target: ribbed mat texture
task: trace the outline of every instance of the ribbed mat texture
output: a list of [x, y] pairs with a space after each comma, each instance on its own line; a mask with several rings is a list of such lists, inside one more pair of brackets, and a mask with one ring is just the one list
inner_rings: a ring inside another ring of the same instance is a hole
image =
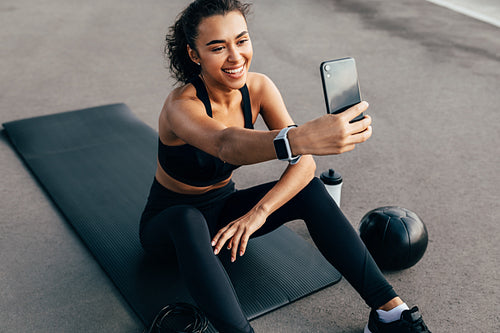
[[[157, 133], [135, 117], [125, 104], [114, 104], [92, 108], [9, 122], [3, 125], [13, 146], [119, 290], [144, 323], [149, 324], [160, 309], [167, 304], [180, 301], [193, 302], [179, 277], [174, 258], [171, 263], [155, 261], [144, 255], [138, 239], [138, 223], [153, 177], [156, 165]], [[315, 248], [288, 228], [282, 227], [270, 234], [251, 240], [246, 254], [233, 264], [222, 258], [247, 317], [252, 319], [339, 281], [340, 275], [320, 254]]]

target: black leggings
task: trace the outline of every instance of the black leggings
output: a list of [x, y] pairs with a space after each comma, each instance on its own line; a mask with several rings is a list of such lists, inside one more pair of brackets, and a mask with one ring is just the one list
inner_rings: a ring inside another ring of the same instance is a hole
[[[264, 184], [243, 190], [235, 190], [232, 182], [224, 187], [201, 195], [182, 195], [166, 190], [155, 179], [141, 220], [140, 231], [141, 243], [147, 252], [157, 255], [172, 255], [176, 253], [181, 274], [193, 298], [219, 332], [253, 332], [242, 310], [230, 281], [222, 264], [213, 253], [211, 239], [219, 229], [245, 214], [274, 186], [275, 182]], [[304, 220], [314, 243], [327, 260], [338, 270], [357, 291], [371, 308], [377, 308], [397, 296], [392, 287], [384, 277], [354, 229], [330, 196], [319, 178], [314, 178], [304, 189], [279, 209], [269, 216], [265, 224], [251, 236], [256, 237], [270, 232], [289, 221], [300, 219]]]

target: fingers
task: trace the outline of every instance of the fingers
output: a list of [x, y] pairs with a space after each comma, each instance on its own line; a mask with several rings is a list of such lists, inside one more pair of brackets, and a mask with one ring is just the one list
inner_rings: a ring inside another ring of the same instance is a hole
[[[370, 138], [372, 134], [372, 126], [371, 128], [372, 118], [368, 115], [364, 115], [363, 119], [352, 123], [349, 123], [347, 133], [348, 131], [349, 137], [347, 143], [348, 145], [360, 143], [364, 142]], [[368, 102], [361, 102], [349, 109], [343, 113], [349, 113], [343, 117], [345, 121], [349, 121], [353, 116], [355, 117], [361, 113], [367, 110], [368, 106]], [[353, 146], [350, 150], [355, 148]]]
[[372, 122], [372, 118], [368, 115], [365, 115], [364, 118], [358, 121], [349, 124], [350, 126], [350, 130], [351, 134], [361, 133], [369, 128]]
[[362, 119], [351, 123], [351, 121], [359, 115], [364, 112], [368, 109], [368, 103], [364, 101], [357, 104], [343, 112], [335, 115], [342, 123], [343, 131], [343, 135], [347, 136], [365, 131], [370, 126], [372, 122], [372, 118], [368, 115], [365, 114]]
[[234, 233], [231, 233], [230, 226], [226, 226], [218, 231], [218, 232], [214, 237], [211, 244], [214, 246], [214, 254], [216, 255], [221, 252], [220, 251], [226, 242], [226, 241], [232, 237]]
[[357, 124], [351, 128], [349, 132], [352, 132], [344, 140], [342, 144], [337, 151], [339, 154], [354, 150], [355, 146], [366, 141], [371, 137], [372, 133], [372, 127], [370, 124], [372, 119], [367, 116], [364, 117], [366, 118], [356, 123], [350, 124], [351, 125]]
[[[215, 255], [219, 254], [224, 245], [227, 241], [227, 249], [231, 251], [231, 262], [234, 262], [236, 260], [238, 248], [240, 247], [240, 240], [242, 236], [243, 232], [242, 230], [234, 225], [230, 225], [221, 229], [212, 240], [212, 246], [214, 246], [214, 253]], [[240, 249], [240, 251], [240, 257], [242, 254]]]
[[227, 249], [231, 251], [231, 262], [235, 261], [238, 255], [241, 256], [245, 253], [248, 242], [250, 235], [249, 231], [242, 228], [240, 228], [234, 225], [230, 225], [232, 226], [227, 226], [221, 229], [212, 240], [212, 246], [214, 246], [214, 253], [215, 255], [219, 254], [224, 245], [227, 241]]
[[363, 112], [367, 110], [369, 106], [368, 102], [364, 101], [361, 102], [353, 106], [340, 114], [344, 119], [345, 117], [347, 121], [349, 121], [355, 118]]
[[371, 128], [372, 118], [365, 114], [361, 120], [351, 123], [350, 121], [368, 109], [369, 105], [367, 102], [363, 101], [340, 113], [336, 114], [328, 114], [310, 121], [303, 125], [303, 141], [304, 145], [302, 146], [304, 154], [319, 155], [325, 155], [340, 154], [354, 149], [354, 145], [365, 141], [371, 136], [372, 130]]
[[[242, 233], [239, 229], [237, 233], [235, 233], [235, 234], [230, 241], [231, 247], [231, 262], [233, 262], [236, 260], [238, 248], [240, 243], [241, 235], [242, 237]], [[229, 245], [228, 248], [229, 250]]]
[[[366, 129], [361, 132], [354, 134], [350, 136], [350, 145], [353, 145], [367, 141], [371, 136], [372, 134], [372, 126], [368, 126]], [[354, 149], [354, 147], [351, 148]]]
[[242, 256], [243, 256], [246, 251], [246, 249], [250, 235], [249, 235], [246, 231], [241, 238], [240, 243], [240, 248], [239, 255]]
[[[250, 235], [247, 230], [244, 232], [239, 229], [230, 240], [230, 244], [228, 244], [228, 249], [231, 249], [231, 262], [235, 261], [238, 255], [243, 256], [246, 251], [246, 249]], [[238, 251], [238, 247], [239, 249], [239, 254]]]

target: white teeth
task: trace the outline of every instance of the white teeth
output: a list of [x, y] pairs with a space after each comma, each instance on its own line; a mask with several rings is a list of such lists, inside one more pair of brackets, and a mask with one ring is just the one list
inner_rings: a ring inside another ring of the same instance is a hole
[[243, 70], [244, 66], [240, 66], [242, 67], [232, 70], [226, 69], [222, 71], [225, 71], [227, 73], [231, 74], [235, 74], [241, 72]]

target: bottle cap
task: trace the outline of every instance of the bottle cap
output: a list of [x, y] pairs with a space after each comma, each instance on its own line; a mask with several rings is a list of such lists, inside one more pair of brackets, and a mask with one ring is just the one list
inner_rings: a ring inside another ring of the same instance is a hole
[[324, 184], [329, 185], [337, 185], [342, 183], [342, 176], [337, 172], [332, 169], [329, 169], [321, 174], [320, 178], [323, 182]]

